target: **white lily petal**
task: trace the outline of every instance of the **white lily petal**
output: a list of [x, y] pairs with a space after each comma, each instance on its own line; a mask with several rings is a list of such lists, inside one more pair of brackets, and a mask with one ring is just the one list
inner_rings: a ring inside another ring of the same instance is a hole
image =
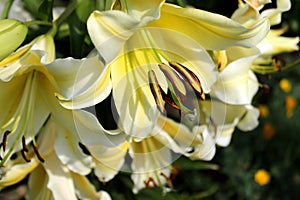
[[[167, 181], [164, 176], [169, 177], [171, 172], [170, 164], [172, 163], [171, 151], [161, 143], [157, 140], [152, 137], [143, 140], [139, 142], [133, 142], [130, 147], [129, 153], [133, 160], [131, 166], [134, 173], [131, 176], [134, 183], [133, 192], [136, 193], [142, 188], [146, 187], [145, 182], [149, 181], [149, 179], [153, 179], [157, 185], [164, 185]], [[154, 186], [150, 182], [149, 186]], [[156, 176], [159, 174], [161, 176]]]
[[87, 175], [91, 170], [90, 168], [92, 164], [92, 159], [91, 157], [84, 154], [80, 148], [79, 145], [80, 140], [76, 133], [76, 129], [69, 130], [64, 127], [59, 125], [57, 121], [56, 125], [57, 133], [57, 138], [55, 142], [55, 150], [57, 155], [62, 163], [67, 166], [71, 170], [82, 175]]
[[259, 111], [258, 109], [254, 107], [249, 105], [250, 106], [246, 106], [247, 112], [245, 116], [240, 120], [237, 126], [240, 130], [245, 131], [250, 131], [257, 127], [259, 123], [258, 119], [259, 117]]
[[216, 130], [217, 132], [214, 137], [215, 139], [215, 143], [220, 146], [223, 147], [227, 147], [230, 143], [232, 136], [233, 133], [238, 122], [238, 119], [236, 119], [230, 124], [222, 124], [218, 125]]
[[71, 173], [71, 175], [75, 185], [77, 193], [79, 199], [86, 200], [102, 200], [100, 193], [97, 193], [94, 186], [86, 177], [75, 173]]
[[45, 169], [49, 179], [47, 186], [51, 191], [53, 195], [54, 199], [64, 199], [73, 200], [71, 199], [77, 200], [76, 196], [75, 195], [75, 190], [71, 175], [67, 168], [61, 164], [60, 160], [53, 154], [48, 156], [47, 159], [44, 164], [45, 165]]
[[99, 199], [102, 200], [112, 200], [110, 195], [105, 191], [99, 191], [99, 197], [100, 195]]
[[135, 29], [139, 26], [140, 22], [131, 16], [124, 12], [118, 11], [112, 10], [114, 11], [104, 11], [106, 12], [95, 11], [89, 16], [87, 23], [87, 28], [92, 41], [98, 51], [105, 61], [105, 63], [109, 63], [117, 56], [123, 45], [126, 40], [134, 33]]
[[88, 146], [88, 149], [93, 157], [96, 165], [95, 169], [95, 173], [98, 178], [101, 182], [106, 182], [110, 180], [119, 172], [125, 161], [125, 156], [127, 152], [129, 146], [128, 142], [126, 142], [114, 148], [108, 148], [100, 145], [96, 146]]
[[164, 3], [164, 0], [157, 0], [145, 1], [133, 0], [130, 0], [126, 1], [126, 7], [128, 14], [132, 16], [136, 19], [140, 21], [143, 21], [143, 23], [148, 23], [148, 22], [153, 20], [159, 18], [160, 10], [161, 5]]
[[221, 100], [226, 103], [231, 104], [250, 104], [252, 100], [258, 89], [258, 83], [256, 77], [252, 71], [249, 70], [252, 64], [253, 60], [256, 56], [251, 56], [253, 57], [242, 58], [235, 61], [229, 64], [220, 74], [219, 79], [213, 87], [212, 92], [215, 95]]
[[45, 171], [42, 166], [39, 166], [30, 174], [28, 182], [29, 191], [26, 196], [26, 199], [37, 199], [50, 200], [54, 200], [54, 198], [51, 191], [47, 187], [48, 180], [49, 180], [47, 175]]
[[194, 126], [193, 132], [200, 134], [202, 135], [203, 140], [201, 145], [195, 146], [194, 151], [195, 152], [192, 152], [190, 157], [189, 158], [193, 160], [199, 159], [208, 161], [212, 159], [214, 156], [216, 152], [215, 140], [214, 139], [209, 132], [206, 126], [196, 126], [195, 128]]
[[90, 113], [87, 112], [82, 110], [77, 110], [77, 111], [73, 113], [76, 129], [80, 138], [80, 139], [84, 145], [91, 146], [102, 145], [108, 147], [114, 147], [124, 142], [125, 140], [124, 135], [118, 133], [121, 133], [121, 130], [116, 130], [108, 131], [110, 130], [105, 130], [98, 121], [96, 117]]
[[52, 36], [48, 34], [44, 34], [46, 35], [42, 35], [34, 39], [30, 44], [32, 44], [31, 49], [32, 50], [42, 50], [48, 52], [42, 60], [43, 63], [46, 64], [51, 62], [55, 60], [55, 47], [54, 40]]
[[18, 158], [19, 162], [15, 161], [9, 161], [6, 167], [1, 167], [1, 173], [0, 171], [1, 176], [0, 183], [0, 189], [5, 187], [10, 186], [19, 182], [23, 179], [37, 167], [39, 163], [36, 159], [32, 159], [31, 162], [27, 163], [21, 161]]
[[109, 95], [111, 89], [111, 85], [108, 77], [105, 72], [103, 74], [104, 67], [103, 63], [99, 60], [98, 56], [94, 56], [86, 59], [79, 60], [70, 58], [64, 59], [58, 59], [54, 62], [50, 63], [47, 67], [48, 71], [51, 73], [58, 88], [59, 94], [57, 94], [58, 98], [61, 100], [61, 104], [66, 108], [75, 109], [86, 107], [97, 104], [104, 99]]
[[[193, 8], [183, 8], [169, 4], [164, 4], [162, 7], [161, 15], [160, 19], [148, 24], [152, 26], [171, 29], [185, 34], [194, 39], [206, 49], [215, 50], [225, 49], [232, 46], [237, 46], [252, 47], [263, 39], [269, 30], [269, 23], [267, 19], [260, 19], [251, 24], [246, 27], [232, 20], [221, 15], [216, 14]], [[170, 23], [170, 20], [177, 22], [175, 23]]]

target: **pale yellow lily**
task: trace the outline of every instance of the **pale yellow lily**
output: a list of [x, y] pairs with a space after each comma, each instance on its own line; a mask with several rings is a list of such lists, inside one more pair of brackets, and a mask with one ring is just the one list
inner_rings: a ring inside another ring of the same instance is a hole
[[[194, 89], [198, 87], [200, 93], [208, 93], [217, 76], [214, 63], [204, 49], [223, 49], [234, 45], [251, 46], [259, 42], [267, 33], [269, 29], [268, 21], [261, 19], [246, 27], [223, 16], [191, 8], [183, 8], [169, 4], [163, 4], [165, 1], [151, 1], [142, 5], [136, 1], [121, 1], [116, 10], [102, 12], [96, 11], [92, 13], [87, 22], [89, 33], [94, 44], [107, 66], [104, 72], [103, 78], [111, 77], [113, 90], [113, 98], [116, 109], [116, 116], [119, 120], [119, 125], [126, 134], [134, 137], [145, 138], [153, 127], [159, 113], [157, 106], [157, 97], [153, 97], [149, 85], [148, 74], [152, 69], [156, 75], [158, 84], [166, 94], [169, 85], [165, 76], [158, 67], [159, 64], [172, 62], [179, 63], [184, 66], [185, 73], [173, 68], [178, 65], [172, 65], [169, 71], [183, 75], [189, 74], [188, 81]], [[176, 83], [177, 88], [184, 95], [186, 95], [181, 83]], [[174, 20], [177, 23], [169, 23]]]
[[[110, 196], [104, 191], [96, 192], [94, 187], [86, 177], [74, 172], [61, 162], [57, 156], [54, 149], [58, 134], [56, 127], [56, 123], [50, 118], [37, 139], [37, 144], [39, 147], [39, 156], [42, 156], [45, 161], [42, 165], [40, 161], [41, 158], [34, 157], [34, 152], [29, 150], [26, 154], [26, 157], [32, 161], [30, 162], [25, 162], [19, 151], [17, 154], [17, 158], [13, 160], [9, 160], [5, 169], [6, 173], [0, 181], [0, 188], [10, 186], [19, 182], [29, 174], [28, 184], [29, 190], [26, 196], [27, 199], [90, 199], [95, 199], [111, 200]], [[29, 149], [34, 144], [28, 144]]]
[[212, 98], [210, 101], [206, 100], [207, 101], [198, 101], [201, 109], [201, 119], [200, 123], [205, 124], [209, 127], [209, 132], [214, 139], [216, 145], [220, 146], [225, 147], [229, 145], [234, 131], [236, 127], [243, 131], [250, 131], [256, 128], [259, 123], [258, 119], [259, 113], [258, 109], [250, 105], [233, 105], [227, 104], [216, 98]]
[[[209, 160], [215, 155], [215, 143], [206, 126], [195, 126], [192, 131], [186, 126], [160, 115], [158, 118], [157, 124], [151, 132], [148, 137], [142, 140], [137, 139], [133, 139], [126, 141], [115, 147], [109, 148], [99, 144], [99, 137], [95, 134], [88, 137], [82, 137], [82, 141], [86, 146], [96, 165], [95, 168], [95, 173], [101, 182], [106, 182], [110, 180], [120, 171], [132, 172], [132, 179], [134, 183], [133, 191], [136, 192], [145, 187], [159, 186], [164, 187], [166, 183], [170, 188], [172, 185], [170, 178], [170, 176], [172, 169], [172, 163], [182, 155], [186, 156], [194, 160], [198, 159]], [[125, 160], [127, 154], [131, 157], [132, 161]]]
[[231, 18], [236, 21], [242, 24], [250, 24], [257, 20], [259, 18], [264, 17], [262, 18], [267, 18], [270, 22], [271, 25], [276, 25], [280, 23], [282, 17], [282, 13], [287, 11], [291, 9], [291, 4], [290, 0], [278, 0], [276, 1], [277, 7], [275, 8], [270, 8], [266, 9], [261, 12], [260, 13], [261, 9], [267, 4], [272, 2], [271, 1], [265, 0], [246, 0], [244, 4], [244, 2], [240, 0], [239, 3], [239, 7], [233, 14]]
[[[102, 94], [97, 93], [98, 86], [94, 84], [99, 77], [102, 71], [103, 65], [96, 56], [89, 59], [78, 60], [70, 58], [54, 60], [54, 51], [53, 38], [47, 34], [36, 39], [31, 43], [19, 49], [19, 50], [0, 62], [0, 86], [1, 90], [0, 97], [2, 114], [0, 118], [1, 131], [0, 135], [2, 139], [0, 152], [1, 158], [1, 166], [5, 167], [7, 162], [13, 153], [24, 149], [24, 146], [32, 141], [36, 145], [35, 138], [49, 114], [56, 123], [58, 133], [58, 138], [55, 143], [55, 149], [61, 162], [66, 165], [74, 172], [84, 175], [90, 172], [91, 158], [84, 155], [78, 144], [80, 139], [76, 131], [80, 131], [84, 133], [97, 132], [99, 137], [103, 137], [103, 144], [110, 144], [110, 140], [106, 139], [102, 129], [95, 129], [93, 125], [87, 125], [82, 123], [90, 114], [83, 111], [75, 111], [69, 110], [61, 106], [58, 98], [63, 101], [72, 100], [73, 105], [79, 106], [87, 106], [94, 105], [96, 101], [100, 101], [108, 95], [110, 91], [110, 83], [107, 81], [100, 86]], [[78, 73], [84, 63], [84, 73]], [[96, 99], [89, 94], [98, 94]], [[103, 88], [107, 88], [105, 93]]]

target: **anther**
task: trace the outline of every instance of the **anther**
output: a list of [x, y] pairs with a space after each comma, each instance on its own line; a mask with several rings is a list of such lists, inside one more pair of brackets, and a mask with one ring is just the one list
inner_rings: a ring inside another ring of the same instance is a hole
[[177, 176], [179, 173], [179, 166], [173, 166], [172, 169], [170, 177], [171, 180], [174, 180]]
[[3, 136], [2, 144], [3, 150], [4, 152], [6, 149], [7, 138], [10, 133], [10, 131], [6, 130]]
[[38, 159], [43, 163], [45, 162], [44, 158], [41, 156], [37, 148], [38, 147], [34, 145], [34, 142], [32, 145], [35, 153]]
[[200, 80], [198, 78], [193, 72], [186, 67], [180, 64], [181, 63], [169, 62], [170, 66], [176, 70], [179, 74], [183, 76], [196, 91], [203, 100], [205, 99], [205, 95], [204, 95]]
[[163, 92], [158, 83], [158, 81], [156, 77], [155, 72], [152, 70], [148, 72], [149, 85], [153, 96], [157, 105], [157, 107], [160, 111], [161, 113], [165, 113], [165, 107], [164, 109], [165, 103], [165, 102], [162, 95]]
[[30, 151], [29, 150], [26, 144], [26, 140], [24, 134], [22, 137], [22, 146], [24, 151], [26, 152]]
[[160, 175], [165, 178], [167, 183], [170, 188], [173, 188], [173, 184], [171, 179], [165, 174], [162, 172], [161, 171]]
[[274, 64], [275, 69], [279, 72], [281, 72], [283, 67], [285, 67], [287, 65], [286, 61], [282, 58], [278, 56], [273, 56]]
[[26, 162], [30, 162], [31, 161], [30, 158], [28, 158], [24, 150], [22, 148], [21, 153], [21, 154], [23, 158]]
[[185, 97], [187, 92], [186, 93], [186, 88], [184, 84], [182, 77], [181, 79], [180, 77], [176, 71], [176, 70], [169, 66], [165, 64], [160, 64], [158, 65], [161, 70], [167, 78], [171, 83], [175, 91], [176, 95], [179, 100], [180, 101], [184, 101]]
[[150, 184], [152, 183], [156, 188], [158, 185], [152, 177], [151, 177], [146, 181], [145, 179], [144, 183], [146, 188], [150, 188], [152, 186]]

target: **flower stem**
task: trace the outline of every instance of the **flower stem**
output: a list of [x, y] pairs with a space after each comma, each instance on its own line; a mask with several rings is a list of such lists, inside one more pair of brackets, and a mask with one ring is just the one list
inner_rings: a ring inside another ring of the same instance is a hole
[[297, 60], [292, 63], [292, 64], [282, 67], [279, 69], [273, 66], [255, 66], [251, 67], [251, 70], [257, 73], [262, 74], [266, 74], [282, 72], [296, 67], [299, 66], [300, 66], [300, 59]]
[[81, 2], [83, 0], [74, 0], [73, 2], [68, 5], [65, 11], [54, 21], [52, 29], [48, 32], [50, 35], [54, 36], [56, 34], [58, 27], [64, 23], [65, 21], [73, 12], [78, 6]]
[[1, 19], [4, 19], [8, 18], [9, 12], [12, 5], [14, 1], [15, 0], [7, 0], [4, 6], [4, 8], [2, 12]]
[[51, 26], [54, 25], [50, 22], [37, 20], [33, 20], [33, 21], [24, 22], [24, 23], [26, 26], [39, 25]]

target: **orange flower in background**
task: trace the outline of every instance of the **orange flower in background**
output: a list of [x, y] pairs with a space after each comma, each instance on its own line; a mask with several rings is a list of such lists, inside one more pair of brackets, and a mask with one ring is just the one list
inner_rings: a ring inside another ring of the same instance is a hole
[[265, 105], [262, 104], [258, 106], [259, 112], [260, 112], [260, 116], [265, 118], [266, 117], [269, 115], [269, 108]]
[[287, 93], [291, 91], [292, 87], [290, 82], [288, 81], [290, 80], [288, 80], [284, 78], [280, 80], [282, 81], [279, 82], [279, 86], [281, 90]]
[[257, 170], [254, 176], [255, 181], [260, 185], [262, 186], [268, 184], [270, 181], [271, 177], [269, 173], [268, 171], [267, 173], [267, 171], [263, 169], [258, 169], [260, 170]]
[[287, 96], [285, 100], [286, 108], [286, 114], [288, 118], [291, 118], [293, 116], [293, 112], [297, 105], [297, 101], [293, 96], [289, 95], [290, 96]]
[[263, 127], [263, 138], [267, 140], [272, 139], [276, 132], [276, 130], [273, 124], [269, 122], [266, 122]]

